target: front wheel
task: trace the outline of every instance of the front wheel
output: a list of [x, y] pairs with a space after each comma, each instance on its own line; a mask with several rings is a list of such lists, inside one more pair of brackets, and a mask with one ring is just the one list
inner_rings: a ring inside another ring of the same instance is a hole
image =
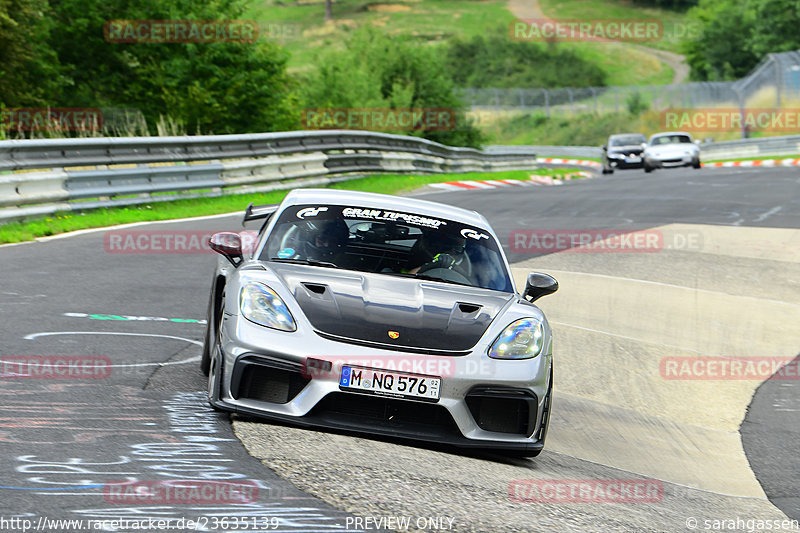
[[696, 169], [700, 169], [701, 167], [701, 163], [699, 159], [695, 159], [692, 163], [692, 168]]
[[645, 173], [649, 173], [653, 171], [654, 169], [654, 168], [646, 164], [645, 163], [643, 167]]

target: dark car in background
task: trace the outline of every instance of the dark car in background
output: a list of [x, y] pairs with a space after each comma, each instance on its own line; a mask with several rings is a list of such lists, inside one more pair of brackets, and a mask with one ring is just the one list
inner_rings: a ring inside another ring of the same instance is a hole
[[615, 169], [642, 168], [643, 164], [643, 153], [647, 140], [644, 135], [636, 133], [627, 133], [623, 134], [616, 134], [610, 136], [606, 144], [602, 148], [602, 170], [603, 174], [608, 174], [613, 173]]

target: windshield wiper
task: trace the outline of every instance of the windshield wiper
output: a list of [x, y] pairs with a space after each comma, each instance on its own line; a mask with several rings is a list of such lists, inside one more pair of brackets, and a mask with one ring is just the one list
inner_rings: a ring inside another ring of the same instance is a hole
[[270, 261], [274, 262], [296, 264], [301, 264], [305, 265], [333, 268], [342, 268], [337, 265], [331, 262], [308, 259], [280, 258], [271, 258]]

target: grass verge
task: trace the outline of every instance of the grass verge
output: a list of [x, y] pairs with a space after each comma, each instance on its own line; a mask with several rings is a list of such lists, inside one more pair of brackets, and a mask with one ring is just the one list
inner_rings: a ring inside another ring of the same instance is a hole
[[[0, 244], [23, 242], [43, 237], [84, 229], [139, 222], [166, 220], [243, 211], [250, 202], [261, 204], [279, 203], [289, 190], [273, 192], [178, 200], [171, 202], [158, 202], [136, 206], [97, 209], [81, 212], [61, 212], [45, 217], [10, 223], [0, 226]], [[566, 174], [576, 169], [544, 169], [487, 173], [440, 174], [432, 175], [375, 175], [333, 184], [329, 188], [393, 194], [406, 193], [432, 183], [467, 180], [505, 179], [526, 180], [533, 174], [548, 175]]]

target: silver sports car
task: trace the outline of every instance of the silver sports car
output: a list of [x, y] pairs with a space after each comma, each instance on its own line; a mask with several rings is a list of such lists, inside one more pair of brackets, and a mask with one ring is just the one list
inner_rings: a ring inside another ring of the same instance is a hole
[[476, 212], [418, 199], [347, 191], [306, 189], [290, 192], [279, 206], [248, 207], [244, 220], [265, 219], [252, 250], [244, 250], [238, 233], [217, 233], [210, 240], [210, 247], [221, 255], [213, 279], [201, 369], [208, 374], [208, 399], [215, 408], [303, 425], [502, 451], [517, 455], [537, 456], [543, 448], [548, 426], [553, 385], [551, 329], [542, 311], [531, 302], [558, 289], [557, 281], [547, 274], [531, 273], [523, 292], [517, 292], [503, 248], [485, 218]]

